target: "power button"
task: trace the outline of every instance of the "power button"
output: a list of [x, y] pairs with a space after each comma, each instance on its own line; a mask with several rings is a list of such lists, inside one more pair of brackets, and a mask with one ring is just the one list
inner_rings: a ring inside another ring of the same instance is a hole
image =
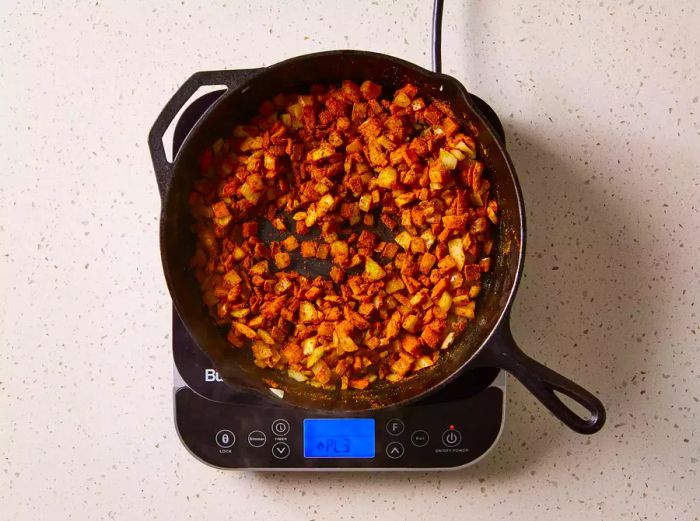
[[455, 447], [459, 445], [462, 441], [462, 437], [461, 432], [455, 429], [448, 429], [443, 433], [442, 438], [443, 445], [446, 447]]

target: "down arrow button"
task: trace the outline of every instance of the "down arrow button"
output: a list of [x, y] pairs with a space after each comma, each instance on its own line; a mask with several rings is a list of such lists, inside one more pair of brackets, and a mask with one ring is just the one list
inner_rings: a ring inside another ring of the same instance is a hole
[[283, 442], [278, 442], [273, 445], [272, 449], [272, 453], [275, 458], [280, 459], [285, 459], [289, 456], [290, 452], [290, 448], [288, 444]]

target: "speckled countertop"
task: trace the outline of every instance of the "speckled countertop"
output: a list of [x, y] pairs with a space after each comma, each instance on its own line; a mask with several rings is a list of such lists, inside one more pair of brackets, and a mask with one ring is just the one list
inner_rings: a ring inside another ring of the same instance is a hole
[[173, 427], [171, 398], [170, 305], [161, 270], [158, 246], [159, 201], [146, 144], [147, 131], [168, 97], [195, 70], [264, 66], [293, 55], [334, 48], [358, 48], [390, 53], [428, 67], [430, 2], [136, 2], [4, 2], [0, 6], [0, 85], [0, 154], [6, 167], [0, 175], [0, 517], [4, 519], [345, 519], [692, 520], [700, 515], [699, 323], [696, 304], [699, 298], [700, 94], [700, 11], [696, 1], [446, 1], [444, 69], [493, 104], [503, 120], [526, 200], [529, 242], [525, 276], [511, 316], [515, 336], [527, 351], [600, 394], [608, 409], [609, 421], [603, 432], [591, 437], [576, 436], [551, 416], [518, 384], [510, 380], [506, 429], [497, 448], [478, 465], [455, 473], [327, 474], [259, 474], [216, 471], [193, 459], [180, 444]]

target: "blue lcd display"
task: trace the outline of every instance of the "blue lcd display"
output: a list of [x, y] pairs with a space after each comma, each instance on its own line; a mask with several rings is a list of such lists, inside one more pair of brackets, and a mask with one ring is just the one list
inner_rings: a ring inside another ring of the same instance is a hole
[[335, 418], [333, 419], [304, 419], [304, 458], [375, 458], [375, 420], [370, 418]]

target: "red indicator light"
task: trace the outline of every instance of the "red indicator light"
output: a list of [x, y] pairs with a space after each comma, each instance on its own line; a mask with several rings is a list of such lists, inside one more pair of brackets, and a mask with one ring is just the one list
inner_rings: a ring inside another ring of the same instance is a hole
[[450, 430], [454, 430], [455, 429], [454, 425], [450, 425], [449, 428]]

